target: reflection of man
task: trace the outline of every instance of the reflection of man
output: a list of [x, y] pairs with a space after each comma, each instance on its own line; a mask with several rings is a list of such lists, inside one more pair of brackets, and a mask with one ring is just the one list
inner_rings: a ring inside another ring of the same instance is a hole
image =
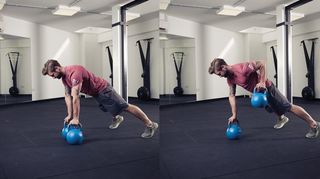
[[236, 85], [238, 85], [250, 92], [253, 92], [255, 86], [258, 90], [265, 87], [268, 91], [267, 99], [268, 99], [269, 106], [275, 113], [278, 117], [278, 121], [273, 128], [278, 129], [283, 127], [289, 120], [284, 114], [287, 112], [291, 112], [301, 119], [302, 119], [308, 124], [310, 128], [309, 132], [304, 136], [307, 138], [316, 138], [319, 134], [319, 129], [320, 123], [316, 121], [301, 107], [297, 105], [291, 104], [280, 92], [274, 85], [271, 81], [266, 78], [265, 69], [264, 63], [260, 61], [256, 61], [241, 63], [233, 65], [228, 65], [223, 59], [219, 58], [215, 58], [211, 63], [209, 70], [209, 74], [215, 74], [221, 77], [227, 78], [227, 81], [230, 88], [229, 100], [232, 111], [232, 115], [229, 119], [229, 123], [237, 121], [237, 111], [235, 94], [236, 92]]
[[124, 111], [128, 112], [133, 115], [137, 118], [144, 122], [146, 127], [144, 133], [142, 133], [141, 137], [146, 138], [151, 138], [154, 134], [158, 127], [158, 125], [156, 122], [152, 122], [142, 110], [138, 107], [134, 105], [128, 103], [119, 95], [116, 92], [109, 83], [105, 80], [101, 78], [97, 77], [92, 73], [88, 71], [83, 67], [79, 65], [75, 65], [62, 67], [56, 60], [48, 60], [45, 64], [41, 74], [48, 75], [54, 78], [61, 79], [65, 87], [65, 100], [67, 108], [67, 117], [65, 118], [65, 122], [71, 124], [79, 124], [79, 120], [80, 102], [79, 93], [81, 92], [93, 96], [99, 104], [99, 106], [103, 111], [107, 111], [111, 113], [113, 117], [112, 124], [108, 127], [111, 129], [117, 128], [124, 119], [120, 114]]

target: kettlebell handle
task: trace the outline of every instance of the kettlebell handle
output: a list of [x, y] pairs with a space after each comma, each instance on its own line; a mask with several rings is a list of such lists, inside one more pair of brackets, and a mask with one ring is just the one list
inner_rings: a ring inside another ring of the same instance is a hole
[[80, 122], [78, 125], [72, 124], [67, 124], [68, 130], [70, 127], [71, 126], [75, 126], [75, 128], [80, 129], [82, 129], [82, 124]]
[[[267, 88], [263, 88], [266, 90], [264, 90], [264, 94], [267, 94], [268, 89]], [[253, 93], [258, 93], [256, 91], [256, 87], [254, 87], [254, 89]]]
[[233, 122], [228, 124], [228, 128], [230, 128], [230, 126], [234, 123], [236, 123], [239, 127], [240, 125], [240, 124], [239, 120], [236, 120], [236, 122]]

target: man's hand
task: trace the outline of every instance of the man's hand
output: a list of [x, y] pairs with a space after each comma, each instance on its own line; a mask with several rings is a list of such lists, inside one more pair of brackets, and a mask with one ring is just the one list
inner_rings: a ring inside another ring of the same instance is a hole
[[67, 116], [66, 118], [65, 116], [64, 123], [67, 124], [70, 122], [71, 118], [71, 116]]
[[228, 125], [231, 123], [233, 123], [237, 121], [237, 120], [236, 116], [231, 116], [228, 120]]
[[259, 91], [267, 89], [266, 88], [265, 82], [260, 82], [256, 85], [256, 89]]
[[78, 118], [73, 118], [69, 123], [69, 125], [75, 124], [73, 125], [79, 125], [79, 119]]

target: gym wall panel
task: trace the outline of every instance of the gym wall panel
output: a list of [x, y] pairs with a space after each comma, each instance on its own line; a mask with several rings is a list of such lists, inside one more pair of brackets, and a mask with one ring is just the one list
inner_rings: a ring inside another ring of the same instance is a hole
[[[159, 31], [154, 31], [146, 33], [132, 36], [128, 36], [128, 55], [129, 59], [128, 60], [128, 97], [137, 97], [137, 91], [143, 84], [143, 80], [141, 77], [142, 71], [143, 73], [140, 55], [139, 50], [137, 45], [136, 47], [136, 41], [139, 40], [151, 38], [155, 38], [151, 41], [150, 52], [150, 82], [151, 98], [159, 99], [159, 92], [160, 86], [159, 88], [160, 81], [159, 83], [160, 75], [159, 69], [160, 63], [160, 54], [159, 56], [160, 51], [159, 36]], [[145, 41], [141, 41], [141, 45], [145, 56], [146, 56], [147, 42]]]
[[[294, 25], [293, 27], [292, 50], [293, 62], [292, 66], [293, 84], [293, 97], [302, 97], [301, 92], [304, 87], [307, 86], [307, 79], [305, 76], [307, 72], [304, 53], [303, 48], [300, 44], [302, 40], [313, 38], [320, 38], [320, 30], [319, 19], [312, 21], [308, 22]], [[264, 35], [262, 42], [266, 44], [266, 49], [268, 62], [268, 66], [272, 66], [272, 70], [268, 67], [268, 76], [273, 78], [274, 72], [273, 67], [274, 69], [272, 53], [270, 50], [270, 47], [276, 44], [276, 35], [272, 32]], [[317, 40], [315, 44], [315, 88], [316, 98], [320, 99], [320, 77], [319, 79], [320, 73], [320, 46], [319, 44], [320, 40]], [[309, 57], [311, 50], [311, 42], [306, 41], [306, 48], [307, 46]]]
[[[150, 62], [151, 98], [159, 99], [159, 94], [160, 84], [159, 79], [160, 74], [159, 69], [161, 56], [160, 55], [160, 49], [158, 25], [158, 19], [152, 19], [147, 21], [135, 23], [131, 23], [127, 28], [128, 34], [128, 97], [137, 97], [137, 91], [139, 87], [143, 86], [143, 80], [141, 77], [142, 72], [142, 68], [140, 56], [138, 46], [136, 46], [136, 41], [150, 38], [154, 38], [151, 42], [150, 58], [151, 60]], [[100, 43], [100, 52], [102, 52], [102, 61], [101, 63], [103, 68], [102, 73], [105, 79], [110, 80], [109, 76], [111, 71], [110, 69], [108, 53], [105, 46], [111, 46], [111, 54], [112, 52], [112, 36], [109, 31], [98, 35], [97, 43]], [[145, 55], [146, 55], [146, 42], [142, 40], [141, 44]]]

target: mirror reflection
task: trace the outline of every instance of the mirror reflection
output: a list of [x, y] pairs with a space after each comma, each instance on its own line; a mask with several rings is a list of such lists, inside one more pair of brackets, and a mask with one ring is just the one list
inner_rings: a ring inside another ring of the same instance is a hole
[[0, 105], [18, 103], [24, 102], [32, 100], [31, 83], [31, 74], [30, 51], [30, 40], [26, 38], [2, 34], [1, 36], [0, 47], [1, 60], [0, 63], [0, 84], [1, 88], [0, 99]]
[[160, 39], [162, 55], [162, 74], [161, 76], [162, 80], [160, 100], [160, 105], [165, 105], [190, 102], [196, 101], [196, 79], [195, 75], [196, 73], [195, 50], [195, 42], [193, 38], [167, 34], [161, 34]]

